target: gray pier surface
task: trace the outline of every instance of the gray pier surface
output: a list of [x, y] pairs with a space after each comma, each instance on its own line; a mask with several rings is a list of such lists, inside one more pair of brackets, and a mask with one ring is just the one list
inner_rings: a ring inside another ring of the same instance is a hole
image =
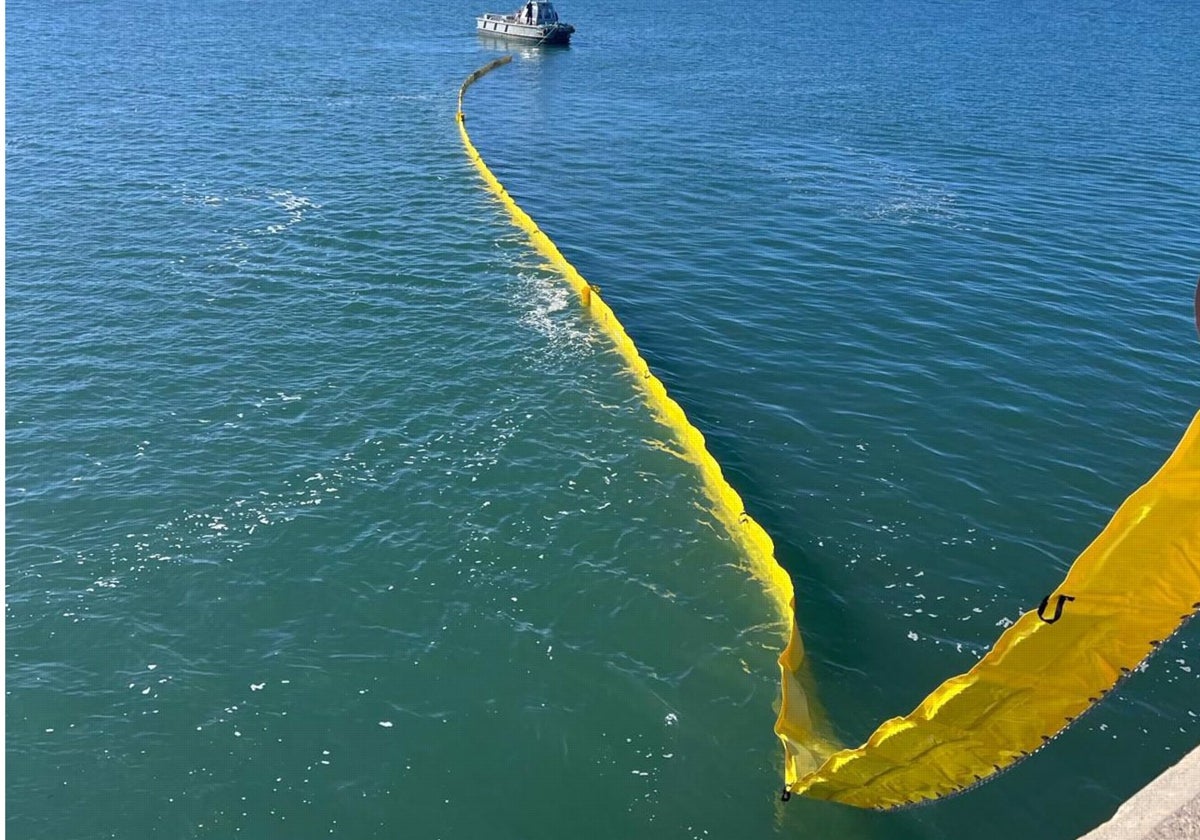
[[1079, 840], [1200, 840], [1200, 748], [1196, 748], [1120, 806], [1112, 818], [1085, 835]]

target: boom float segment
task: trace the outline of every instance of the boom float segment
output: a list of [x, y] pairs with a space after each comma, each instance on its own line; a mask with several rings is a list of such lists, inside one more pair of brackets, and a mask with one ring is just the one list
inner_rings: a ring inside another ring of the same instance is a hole
[[512, 57], [506, 54], [472, 73], [459, 89], [457, 123], [466, 152], [490, 190], [508, 212], [514, 224], [528, 235], [533, 246], [566, 280], [641, 383], [648, 403], [659, 421], [672, 430], [684, 457], [698, 468], [714, 514], [743, 553], [747, 568], [763, 585], [776, 609], [781, 626], [787, 628], [787, 643], [779, 658], [783, 689], [775, 728], [784, 746], [788, 780], [794, 781], [816, 769], [826, 757], [841, 748], [823, 726], [823, 717], [813, 707], [803, 687], [807, 668], [803, 645], [795, 624], [795, 601], [791, 578], [775, 559], [773, 542], [764, 529], [747, 512], [741, 497], [725, 479], [719, 465], [708, 451], [702, 433], [690, 423], [681, 407], [668, 394], [662, 382], [651, 371], [615, 314], [599, 294], [599, 290], [586, 280], [515, 201], [485, 163], [469, 137], [462, 105], [467, 88], [487, 73], [510, 62]]
[[1099, 700], [1200, 607], [1200, 413], [1193, 420], [1175, 452], [1153, 478], [1122, 505], [1096, 540], [1078, 557], [1060, 586], [1037, 609], [1026, 612], [970, 671], [945, 681], [908, 715], [883, 722], [861, 747], [841, 749], [811, 706], [805, 688], [807, 663], [795, 620], [794, 590], [790, 577], [775, 559], [771, 537], [748, 513], [695, 428], [650, 369], [609, 306], [507, 192], [482, 159], [469, 136], [462, 107], [464, 94], [473, 82], [512, 59], [506, 55], [473, 72], [459, 89], [457, 123], [467, 154], [490, 189], [535, 248], [562, 275], [643, 385], [646, 399], [659, 420], [673, 431], [685, 458], [698, 468], [713, 512], [742, 551], [749, 571], [762, 582], [787, 630], [787, 644], [779, 658], [783, 693], [775, 728], [785, 750], [784, 799], [795, 793], [866, 808], [893, 809], [965, 791], [1033, 753]]

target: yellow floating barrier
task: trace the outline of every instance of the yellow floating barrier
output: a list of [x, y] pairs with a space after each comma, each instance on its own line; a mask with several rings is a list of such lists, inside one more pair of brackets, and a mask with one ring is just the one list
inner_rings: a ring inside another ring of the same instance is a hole
[[490, 189], [534, 247], [562, 275], [641, 383], [655, 417], [672, 431], [685, 458], [697, 467], [713, 512], [741, 551], [748, 571], [763, 583], [787, 632], [787, 643], [779, 658], [782, 692], [775, 730], [784, 747], [784, 800], [797, 793], [865, 808], [892, 809], [959, 793], [1006, 769], [1043, 746], [1114, 687], [1200, 608], [1200, 413], [1164, 466], [1120, 507], [1107, 527], [1074, 563], [1061, 585], [1002, 634], [990, 651], [970, 671], [943, 682], [908, 715], [883, 722], [861, 747], [845, 750], [833, 738], [804, 688], [808, 678], [804, 649], [796, 626], [793, 582], [775, 558], [773, 540], [751, 516], [709, 452], [702, 437], [645, 362], [611, 308], [514, 200], [481, 158], [466, 129], [462, 98], [471, 84], [512, 59], [506, 55], [473, 72], [459, 88], [457, 122], [467, 154]]

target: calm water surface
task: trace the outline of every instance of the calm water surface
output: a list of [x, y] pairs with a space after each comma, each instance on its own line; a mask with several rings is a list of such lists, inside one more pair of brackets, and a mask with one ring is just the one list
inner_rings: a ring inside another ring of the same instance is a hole
[[[464, 76], [503, 50], [473, 34], [477, 4], [63, 2], [15, 2], [7, 13], [7, 825], [13, 837], [828, 838], [1073, 838], [1108, 816], [1122, 799], [1200, 742], [1198, 628], [1183, 631], [1113, 697], [1045, 751], [973, 794], [892, 816], [776, 796], [781, 760], [771, 729], [780, 628], [707, 509], [691, 467], [675, 458], [616, 356], [483, 190], [456, 137], [454, 96]], [[700, 428], [797, 582], [800, 619], [826, 706], [852, 742], [979, 658], [1007, 623], [1042, 598], [1124, 498], [1162, 463], [1200, 402], [1191, 292], [1200, 268], [1200, 5], [1100, 2], [634, 3], [562, 5], [579, 32], [569, 50], [528, 52], [472, 89], [466, 104], [474, 140], [499, 177], [615, 308], [649, 362]]]

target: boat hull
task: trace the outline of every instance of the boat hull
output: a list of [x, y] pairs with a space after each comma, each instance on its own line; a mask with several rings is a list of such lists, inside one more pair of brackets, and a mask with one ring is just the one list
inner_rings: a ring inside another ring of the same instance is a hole
[[485, 15], [477, 19], [477, 33], [528, 43], [551, 45], [567, 45], [575, 27], [568, 24], [557, 23], [551, 24], [528, 24], [520, 23], [510, 16], [494, 15]]

